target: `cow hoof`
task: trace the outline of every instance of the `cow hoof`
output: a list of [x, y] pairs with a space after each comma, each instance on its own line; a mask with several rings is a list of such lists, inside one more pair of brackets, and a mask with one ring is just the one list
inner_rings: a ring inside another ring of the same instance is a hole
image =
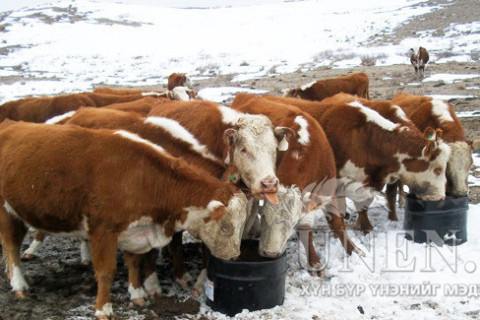
[[23, 253], [21, 257], [21, 260], [25, 261], [29, 261], [33, 260], [37, 258], [37, 256], [32, 254], [27, 253]]
[[358, 255], [362, 257], [366, 257], [366, 255], [364, 251], [357, 247], [355, 247], [353, 251]]
[[103, 315], [98, 315], [95, 317], [99, 320], [115, 320], [115, 317], [113, 315], [109, 316]]
[[86, 261], [81, 261], [81, 264], [85, 266], [90, 266], [91, 265], [91, 261], [89, 260], [84, 260]]
[[16, 297], [20, 299], [25, 299], [27, 297], [27, 293], [23, 291], [15, 290], [17, 291], [13, 291], [15, 296]]
[[144, 307], [146, 304], [145, 300], [142, 298], [136, 298], [138, 299], [133, 299], [131, 300], [135, 305], [140, 307]]
[[364, 235], [368, 235], [372, 230], [373, 232], [373, 226], [371, 225], [369, 221], [366, 223], [362, 223], [358, 221], [357, 221], [353, 228], [362, 232], [363, 234]]
[[150, 299], [154, 300], [154, 299], [162, 297], [162, 292], [160, 291], [151, 291], [153, 292], [148, 292], [148, 295]]
[[398, 219], [397, 215], [389, 215], [388, 218], [390, 221], [398, 221]]

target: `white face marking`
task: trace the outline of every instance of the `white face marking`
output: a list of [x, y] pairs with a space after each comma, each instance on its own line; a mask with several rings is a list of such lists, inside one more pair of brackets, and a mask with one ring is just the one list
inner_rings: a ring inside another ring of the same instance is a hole
[[42, 242], [34, 239], [27, 250], [24, 251], [24, 254], [30, 255], [34, 255], [40, 248], [42, 244]]
[[149, 294], [160, 293], [162, 292], [157, 275], [155, 272], [154, 272], [145, 279], [144, 284], [145, 289]]
[[107, 317], [113, 315], [113, 310], [112, 305], [111, 303], [107, 303], [103, 306], [102, 310], [96, 310], [95, 315], [96, 317], [100, 317], [107, 316]]
[[243, 114], [229, 107], [223, 106], [219, 106], [219, 109], [222, 115], [222, 122], [225, 124], [233, 125], [237, 124], [237, 123], [242, 115]]
[[208, 204], [206, 208], [195, 207], [191, 206], [183, 209], [188, 212], [187, 218], [184, 223], [177, 221], [176, 224], [176, 231], [194, 229], [194, 230], [198, 229], [199, 225], [203, 223], [203, 219], [208, 217], [214, 209], [219, 207], [224, 206], [220, 201], [215, 200], [211, 200]]
[[14, 266], [13, 269], [13, 275], [11, 279], [10, 284], [12, 288], [13, 291], [26, 291], [30, 288], [29, 287], [24, 278], [20, 268], [18, 266]]
[[136, 254], [142, 254], [147, 252], [154, 248], [161, 248], [167, 245], [170, 241], [172, 237], [166, 237], [162, 225], [153, 223], [151, 217], [142, 217], [140, 220], [133, 222], [123, 231], [118, 235], [118, 248], [121, 250]]
[[143, 121], [147, 124], [151, 124], [160, 127], [168, 132], [174, 137], [189, 144], [190, 144], [192, 150], [193, 150], [201, 155], [205, 158], [210, 159], [216, 161], [222, 161], [212, 154], [208, 149], [208, 147], [200, 143], [193, 135], [193, 134], [186, 129], [178, 122], [174, 120], [163, 117], [152, 116], [147, 118]]
[[300, 144], [305, 145], [309, 144], [310, 140], [309, 141], [308, 123], [306, 119], [302, 116], [297, 116], [294, 121], [295, 123], [299, 124], [300, 128], [298, 131], [298, 137], [299, 135], [298, 141]]
[[117, 134], [127, 139], [140, 143], [147, 145], [151, 147], [159, 152], [163, 154], [167, 153], [164, 148], [149, 141], [140, 137], [140, 136], [124, 130], [119, 130], [114, 132], [114, 134]]
[[136, 289], [131, 285], [133, 284], [129, 284], [128, 291], [130, 295], [130, 299], [132, 300], [137, 299], [143, 299], [147, 297], [147, 293], [145, 291], [142, 287], [140, 287]]
[[470, 168], [472, 164], [471, 148], [466, 142], [462, 141], [458, 141], [454, 143], [448, 143], [451, 149], [451, 153], [447, 165], [447, 170], [446, 172], [447, 178], [450, 183], [447, 191], [452, 194], [456, 196], [462, 196], [468, 194], [468, 183], [467, 181], [469, 173]]
[[432, 114], [436, 116], [440, 122], [453, 122], [454, 120], [451, 115], [450, 113], [448, 104], [441, 100], [435, 99], [431, 100], [432, 106]]
[[317, 81], [313, 81], [307, 84], [302, 85], [300, 89], [303, 91], [307, 90], [308, 89], [314, 85]]
[[171, 91], [171, 97], [173, 100], [186, 101], [190, 100], [190, 98], [187, 92], [187, 89], [188, 88], [179, 86], [174, 88]]
[[368, 122], [371, 122], [376, 124], [382, 128], [389, 131], [394, 131], [401, 124], [396, 124], [390, 121], [379, 114], [379, 113], [372, 109], [368, 108], [364, 106], [358, 101], [355, 101], [347, 104], [350, 106], [356, 108], [365, 115]]
[[75, 111], [71, 111], [66, 113], [65, 114], [56, 116], [49, 119], [44, 123], [46, 124], [55, 124], [65, 119], [73, 117], [73, 115], [77, 112]]
[[280, 186], [278, 194], [280, 203], [277, 205], [273, 205], [269, 202], [265, 202], [262, 212], [261, 221], [261, 233], [259, 245], [259, 253], [268, 256], [276, 256], [280, 255], [285, 251], [287, 242], [295, 226], [299, 223], [300, 219], [306, 216], [303, 212], [303, 206], [302, 195], [299, 189], [295, 187], [285, 188]]

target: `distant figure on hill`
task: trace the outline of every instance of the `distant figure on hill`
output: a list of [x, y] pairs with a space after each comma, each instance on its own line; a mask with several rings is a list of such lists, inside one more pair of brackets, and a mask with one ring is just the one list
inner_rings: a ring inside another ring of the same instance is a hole
[[411, 54], [410, 60], [415, 69], [415, 74], [421, 78], [425, 77], [424, 76], [425, 65], [428, 63], [429, 59], [429, 54], [427, 50], [426, 49], [422, 47], [417, 47], [419, 48], [410, 48]]

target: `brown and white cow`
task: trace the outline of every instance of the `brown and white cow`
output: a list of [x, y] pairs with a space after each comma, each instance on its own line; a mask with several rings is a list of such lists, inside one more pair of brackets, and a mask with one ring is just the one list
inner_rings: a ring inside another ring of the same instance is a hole
[[22, 121], [42, 123], [55, 116], [62, 115], [67, 112], [75, 110], [83, 106], [101, 107], [115, 103], [134, 101], [143, 98], [142, 94], [122, 95], [103, 94], [97, 93], [87, 92], [83, 93], [63, 95], [53, 97], [27, 98], [7, 102], [0, 106], [0, 121], [7, 119], [18, 121]]
[[[362, 253], [349, 238], [344, 226], [343, 213], [339, 211], [335, 194], [337, 186], [335, 179], [336, 175], [335, 158], [324, 131], [315, 119], [308, 114], [293, 106], [263, 99], [251, 94], [241, 93], [236, 95], [231, 108], [247, 113], [266, 115], [274, 125], [289, 128], [295, 132], [296, 137], [290, 140], [289, 148], [279, 159], [276, 172], [281, 184], [285, 186], [296, 186], [315, 202], [321, 206], [328, 218], [329, 225], [336, 237], [340, 240], [349, 255], [354, 251]], [[308, 268], [320, 270], [321, 265], [312, 243], [313, 216], [310, 216], [310, 221], [301, 221], [299, 226], [301, 237], [308, 243], [304, 243], [309, 263]], [[283, 253], [285, 246], [280, 246], [274, 251], [262, 248], [261, 254], [268, 256], [277, 256]], [[281, 241], [276, 241], [277, 244], [286, 245], [286, 238]], [[306, 232], [306, 236], [301, 235]]]
[[[115, 273], [117, 247], [125, 252], [126, 262], [132, 268], [138, 260], [138, 255], [166, 245], [176, 231], [187, 230], [193, 235], [202, 239], [214, 256], [224, 259], [230, 259], [239, 256], [241, 236], [246, 217], [246, 196], [229, 183], [222, 182], [200, 169], [190, 166], [183, 160], [172, 156], [161, 147], [126, 131], [93, 130], [71, 126], [3, 122], [0, 131], [0, 201], [4, 204], [0, 209], [0, 234], [7, 267], [8, 278], [15, 294], [21, 298], [29, 288], [19, 267], [19, 250], [28, 225], [49, 233], [78, 236], [88, 239], [91, 247], [92, 259], [98, 286], [95, 314], [100, 320], [114, 316], [110, 300], [110, 289]], [[146, 289], [154, 293], [161, 289], [157, 283], [150, 283], [151, 287]]]
[[428, 51], [424, 48], [420, 46], [421, 47], [414, 48], [410, 48], [411, 55], [410, 56], [410, 61], [411, 63], [414, 67], [416, 76], [423, 78], [426, 64], [429, 62], [429, 55]]
[[168, 78], [167, 88], [168, 90], [172, 90], [176, 87], [185, 87], [189, 88], [192, 84], [190, 79], [187, 75], [183, 74], [176, 73], [172, 73]]
[[186, 101], [195, 99], [197, 92], [185, 86], [176, 86], [171, 89], [164, 91], [153, 91], [134, 89], [119, 89], [107, 87], [103, 87], [94, 89], [94, 93], [98, 93], [118, 95], [125, 95], [140, 94], [143, 96], [151, 96], [164, 98], [168, 98], [172, 100]]
[[[311, 114], [323, 128], [334, 151], [338, 177], [345, 177], [361, 182], [367, 187], [380, 191], [384, 185], [399, 180], [407, 184], [411, 192], [422, 199], [431, 200], [439, 200], [445, 197], [445, 179], [446, 162], [450, 155], [450, 147], [441, 140], [441, 131], [428, 128], [421, 134], [399, 123], [395, 123], [385, 118], [375, 111], [362, 105], [359, 101], [336, 103], [334, 101], [306, 103], [298, 99], [269, 96], [264, 98], [279, 101], [296, 105], [306, 112]], [[367, 215], [367, 210], [374, 196], [369, 192], [365, 194], [359, 193], [346, 195], [354, 201], [359, 212], [357, 227], [362, 231], [367, 232], [373, 229]]]
[[342, 92], [369, 99], [369, 77], [364, 73], [354, 73], [349, 75], [333, 78], [329, 78], [312, 82], [301, 87], [293, 89], [288, 89], [284, 92], [284, 96], [300, 98], [308, 100], [313, 100], [320, 101], [336, 94]]
[[480, 147], [480, 140], [470, 141], [466, 139], [465, 133], [463, 127], [454, 110], [448, 103], [442, 100], [400, 92], [391, 101], [400, 106], [405, 112], [408, 117], [421, 131], [428, 127], [441, 129], [443, 133], [442, 139], [451, 147], [451, 154], [448, 160], [446, 173], [447, 179], [447, 194], [454, 196], [465, 196], [468, 192], [468, 177], [472, 162], [472, 152], [476, 152]]

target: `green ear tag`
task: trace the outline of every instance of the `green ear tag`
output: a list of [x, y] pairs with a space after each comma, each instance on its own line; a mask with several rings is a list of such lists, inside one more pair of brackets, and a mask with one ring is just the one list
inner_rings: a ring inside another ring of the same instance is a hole
[[429, 139], [432, 139], [433, 137], [433, 135], [431, 135], [430, 134]]
[[235, 179], [235, 175], [233, 173], [230, 177], [231, 180], [234, 180]]

